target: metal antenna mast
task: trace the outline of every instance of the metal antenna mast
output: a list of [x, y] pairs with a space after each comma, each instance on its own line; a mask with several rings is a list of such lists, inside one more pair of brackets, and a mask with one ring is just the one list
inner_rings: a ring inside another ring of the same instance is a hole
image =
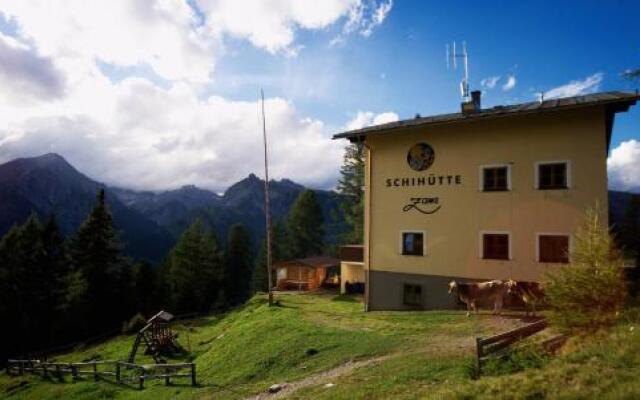
[[268, 162], [267, 144], [266, 125], [264, 102], [264, 93], [262, 88], [261, 91], [262, 126], [263, 130], [264, 154], [265, 178], [265, 183], [264, 187], [265, 195], [265, 211], [266, 233], [267, 264], [268, 290], [268, 296], [269, 306], [273, 306], [273, 293], [272, 286], [271, 265], [272, 261], [271, 248], [271, 221], [269, 195], [269, 185]]
[[464, 67], [464, 77], [460, 84], [461, 95], [465, 101], [469, 101], [470, 97], [469, 92], [469, 84], [468, 55], [465, 41], [462, 42], [462, 52], [456, 52], [456, 44], [455, 40], [452, 44], [452, 49], [451, 53], [449, 44], [446, 45], [446, 59], [447, 69], [449, 69], [451, 64], [453, 65], [453, 69], [456, 70], [457, 68], [457, 59], [459, 58], [463, 59]]

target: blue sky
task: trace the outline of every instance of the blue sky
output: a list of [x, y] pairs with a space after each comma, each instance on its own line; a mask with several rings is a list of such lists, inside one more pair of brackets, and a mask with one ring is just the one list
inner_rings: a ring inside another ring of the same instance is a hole
[[[93, 3], [82, 0], [3, 0], [0, 9], [0, 161], [56, 151], [89, 175], [107, 183], [132, 188], [160, 190], [191, 184], [221, 191], [242, 177], [261, 170], [260, 147], [260, 125], [257, 97], [260, 86], [265, 89], [273, 175], [316, 187], [331, 188], [336, 182], [344, 144], [329, 139], [337, 131], [396, 119], [458, 111], [460, 100], [458, 86], [463, 72], [445, 68], [445, 43], [466, 41], [469, 53], [471, 89], [483, 89], [483, 106], [533, 101], [541, 90], [547, 98], [613, 90], [635, 90], [640, 84], [620, 77], [628, 68], [640, 68], [640, 33], [638, 29], [639, 1], [498, 1], [320, 0], [150, 0], [138, 3], [127, 0]], [[610, 187], [640, 191], [640, 106], [617, 116], [609, 161]]]
[[[383, 25], [370, 37], [354, 36], [340, 46], [328, 46], [339, 27], [319, 32], [301, 32], [298, 42], [306, 46], [295, 58], [273, 57], [263, 50], [239, 42], [239, 55], [223, 59], [217, 68], [219, 82], [211, 89], [235, 99], [255, 99], [256, 87], [262, 83], [269, 94], [292, 99], [305, 114], [327, 121], [338, 127], [360, 110], [370, 110], [375, 112], [394, 111], [402, 118], [409, 118], [418, 113], [425, 115], [457, 111], [460, 100], [458, 86], [462, 71], [447, 70], [445, 62], [445, 43], [466, 40], [470, 57], [470, 82], [472, 88], [481, 88], [480, 80], [499, 75], [501, 79], [493, 90], [485, 90], [483, 101], [486, 106], [532, 101], [538, 93], [600, 73], [604, 74], [601, 83], [591, 90], [635, 90], [640, 84], [623, 78], [619, 75], [627, 69], [640, 66], [640, 35], [636, 19], [640, 12], [640, 2], [634, 1], [549, 1], [445, 2], [396, 0]], [[639, 137], [640, 108], [635, 107], [630, 113], [618, 115], [613, 138], [613, 148], [622, 141]], [[517, 85], [509, 92], [500, 89], [508, 75], [515, 75]], [[233, 85], [234, 79], [244, 78], [246, 85]]]

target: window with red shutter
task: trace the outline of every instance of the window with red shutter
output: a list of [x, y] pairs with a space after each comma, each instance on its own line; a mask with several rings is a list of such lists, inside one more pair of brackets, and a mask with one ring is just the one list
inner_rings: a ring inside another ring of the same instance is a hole
[[568, 263], [569, 237], [565, 235], [539, 235], [538, 237], [539, 261], [549, 263]]
[[509, 235], [505, 234], [485, 233], [483, 236], [483, 259], [509, 260]]

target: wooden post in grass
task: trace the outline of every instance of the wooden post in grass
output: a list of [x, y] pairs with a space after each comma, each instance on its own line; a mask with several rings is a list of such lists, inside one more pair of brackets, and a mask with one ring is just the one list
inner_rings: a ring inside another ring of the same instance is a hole
[[481, 360], [483, 356], [482, 345], [482, 340], [480, 337], [476, 337], [476, 357], [475, 372], [475, 376], [476, 380], [480, 376], [481, 372]]
[[119, 384], [121, 383], [121, 370], [120, 361], [118, 361], [116, 362], [116, 366], [115, 375], [116, 383]]
[[191, 366], [191, 370], [192, 386], [196, 386], [196, 368], [195, 363], [192, 363]]
[[93, 365], [93, 376], [95, 382], [96, 380], [97, 382], [98, 378], [97, 363], [94, 362]]

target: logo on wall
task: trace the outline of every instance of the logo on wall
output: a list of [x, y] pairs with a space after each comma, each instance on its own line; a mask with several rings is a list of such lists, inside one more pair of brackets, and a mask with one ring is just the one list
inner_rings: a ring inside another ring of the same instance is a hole
[[425, 143], [417, 143], [410, 148], [407, 157], [407, 161], [410, 167], [414, 170], [418, 171], [422, 171], [428, 169], [433, 163], [435, 158], [435, 154], [433, 148], [429, 144]]
[[415, 210], [421, 213], [426, 214], [433, 214], [437, 212], [441, 207], [438, 197], [424, 197], [420, 198], [411, 198], [410, 203], [404, 206], [402, 210], [405, 212], [412, 210]]

